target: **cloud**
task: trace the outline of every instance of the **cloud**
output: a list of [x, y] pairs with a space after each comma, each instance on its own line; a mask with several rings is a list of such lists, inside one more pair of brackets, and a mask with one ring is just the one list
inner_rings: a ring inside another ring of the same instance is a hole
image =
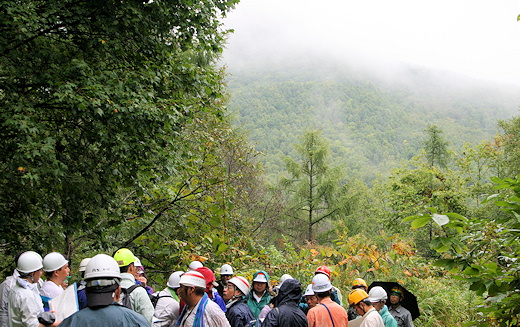
[[328, 0], [320, 1], [298, 0], [242, 0], [225, 21], [226, 26], [235, 30], [229, 41], [224, 57], [227, 64], [252, 63], [263, 60], [280, 61], [289, 60], [303, 53], [311, 53], [317, 56], [339, 58], [354, 66], [372, 67], [376, 70], [391, 70], [404, 64], [445, 70], [475, 78], [496, 82], [520, 84], [520, 23], [515, 20], [520, 11], [520, 2], [513, 0], [490, 1], [486, 0], [440, 0], [433, 2], [410, 0], [385, 1], [381, 0], [354, 1], [350, 0]]

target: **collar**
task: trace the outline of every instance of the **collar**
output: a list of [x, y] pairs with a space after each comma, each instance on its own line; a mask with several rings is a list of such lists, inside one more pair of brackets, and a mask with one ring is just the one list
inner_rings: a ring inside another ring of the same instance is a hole
[[19, 277], [15, 277], [18, 284], [22, 287], [26, 289], [33, 290], [37, 290], [37, 283], [31, 283], [27, 280], [23, 278]]
[[252, 292], [253, 294], [254, 299], [258, 302], [260, 302], [267, 292], [267, 290], [263, 292], [261, 296], [257, 296], [255, 292], [254, 291]]
[[125, 279], [130, 280], [135, 283], [135, 278], [133, 274], [129, 273], [121, 273], [121, 279]]
[[399, 303], [394, 309], [393, 305], [389, 310], [391, 310], [395, 311], [399, 313], [402, 307]]
[[363, 318], [367, 317], [369, 314], [375, 311], [377, 314], [377, 310], [374, 308], [372, 308], [363, 315]]
[[331, 298], [330, 297], [326, 297], [324, 298], [319, 302], [320, 304], [325, 303], [323, 304], [328, 304], [333, 302]]

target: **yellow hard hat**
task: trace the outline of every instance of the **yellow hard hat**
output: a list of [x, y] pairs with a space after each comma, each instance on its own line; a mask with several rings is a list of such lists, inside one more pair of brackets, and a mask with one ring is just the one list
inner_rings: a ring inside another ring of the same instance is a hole
[[121, 248], [123, 249], [119, 249], [114, 255], [114, 258], [117, 262], [119, 267], [123, 267], [135, 262], [137, 258], [134, 255], [130, 250], [126, 248]]
[[358, 287], [363, 286], [368, 288], [368, 286], [365, 280], [361, 278], [357, 278], [353, 281], [352, 286], [352, 288], [354, 288]]
[[[402, 287], [396, 286], [391, 289], [390, 295], [396, 295], [401, 297], [401, 300], [404, 299], [404, 291]], [[393, 293], [395, 294], [392, 294]]]
[[348, 296], [348, 301], [350, 305], [354, 305], [357, 304], [365, 299], [369, 297], [369, 295], [362, 289], [358, 288], [351, 291]]

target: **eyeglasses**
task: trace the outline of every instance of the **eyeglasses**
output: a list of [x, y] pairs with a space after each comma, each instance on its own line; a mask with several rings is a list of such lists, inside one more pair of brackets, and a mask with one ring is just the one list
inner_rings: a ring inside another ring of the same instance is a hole
[[228, 289], [232, 290], [236, 288], [235, 287], [233, 284], [229, 283], [223, 288]]

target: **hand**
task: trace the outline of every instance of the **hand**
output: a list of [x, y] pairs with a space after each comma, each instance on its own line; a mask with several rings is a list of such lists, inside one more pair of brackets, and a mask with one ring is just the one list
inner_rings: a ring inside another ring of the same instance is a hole
[[147, 285], [147, 281], [146, 277], [143, 276], [139, 276], [137, 279], [146, 287]]

